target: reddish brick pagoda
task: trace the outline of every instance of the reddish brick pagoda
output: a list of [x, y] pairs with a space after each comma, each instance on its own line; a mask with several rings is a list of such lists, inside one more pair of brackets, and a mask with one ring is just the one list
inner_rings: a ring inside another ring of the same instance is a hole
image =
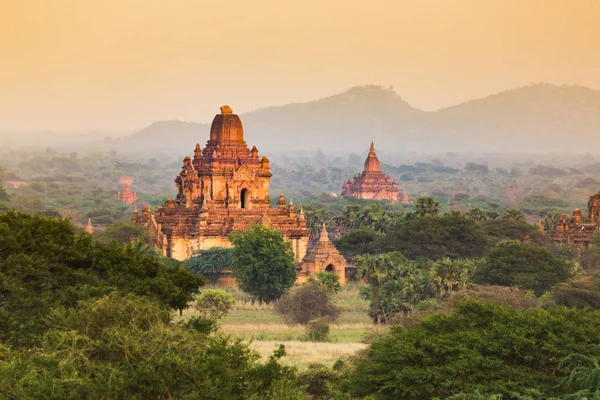
[[308, 249], [308, 233], [303, 213], [297, 213], [291, 200], [288, 204], [281, 193], [276, 208], [270, 207], [269, 188], [271, 175], [270, 164], [266, 156], [260, 158], [256, 146], [249, 149], [244, 138], [241, 120], [228, 106], [223, 106], [212, 122], [209, 139], [204, 149], [196, 145], [193, 159], [185, 156], [181, 171], [175, 180], [178, 192], [175, 200], [169, 199], [153, 213], [149, 206], [134, 214], [133, 221], [151, 229], [156, 236], [156, 247], [166, 256], [181, 260], [189, 258], [195, 250], [216, 247], [231, 247], [228, 236], [233, 230], [243, 230], [253, 223], [259, 223], [281, 231], [285, 239], [291, 242], [296, 261], [300, 264]]
[[354, 176], [353, 182], [349, 180], [342, 186], [342, 196], [353, 196], [360, 199], [387, 200], [393, 203], [399, 200], [398, 188], [396, 182], [392, 181], [390, 177], [381, 171], [380, 167], [380, 163], [375, 152], [374, 144], [372, 141], [369, 153], [364, 164], [364, 169], [362, 173]]

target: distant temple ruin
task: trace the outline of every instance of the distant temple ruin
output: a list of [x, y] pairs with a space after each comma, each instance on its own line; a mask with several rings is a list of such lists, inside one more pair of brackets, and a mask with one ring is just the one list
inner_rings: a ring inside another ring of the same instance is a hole
[[[241, 120], [228, 106], [223, 106], [220, 113], [214, 117], [210, 130], [210, 137], [204, 149], [196, 143], [193, 159], [185, 156], [182, 168], [175, 180], [178, 192], [175, 199], [169, 198], [163, 206], [157, 208], [154, 214], [148, 205], [139, 212], [134, 212], [133, 221], [149, 228], [156, 236], [156, 247], [163, 255], [179, 260], [188, 259], [196, 250], [217, 247], [232, 247], [227, 237], [233, 231], [247, 229], [251, 223], [256, 223], [279, 230], [291, 245], [300, 272], [307, 270], [302, 263], [309, 247], [309, 235], [303, 211], [297, 212], [291, 200], [288, 205], [282, 193], [275, 208], [271, 208], [269, 194], [270, 179], [272, 175], [269, 161], [265, 155], [260, 159], [256, 145], [249, 149], [244, 138]], [[310, 274], [317, 273], [318, 269], [310, 268]]]
[[343, 184], [342, 191], [342, 196], [353, 196], [360, 199], [383, 200], [387, 200], [393, 203], [397, 202], [399, 198], [397, 183], [392, 181], [390, 177], [381, 171], [380, 167], [380, 163], [375, 152], [374, 143], [371, 142], [370, 150], [364, 165], [364, 169], [362, 173], [354, 176], [353, 181], [349, 180]]
[[550, 232], [551, 239], [560, 243], [573, 243], [581, 250], [590, 245], [590, 236], [595, 233], [600, 231], [600, 192], [596, 194], [591, 194], [587, 205], [588, 209], [588, 215], [584, 218], [581, 210], [577, 207], [570, 218], [563, 213], [560, 217], [559, 224], [553, 232]]
[[130, 177], [124, 176], [120, 178], [120, 184], [123, 184], [124, 186], [123, 192], [119, 192], [114, 195], [115, 198], [127, 204], [131, 204], [135, 202], [138, 198], [136, 193], [131, 191], [130, 186], [134, 181], [134, 178]]

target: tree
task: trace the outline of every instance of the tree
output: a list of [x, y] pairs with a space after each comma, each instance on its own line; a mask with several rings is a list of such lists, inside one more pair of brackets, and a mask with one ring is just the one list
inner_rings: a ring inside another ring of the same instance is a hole
[[14, 346], [29, 345], [39, 340], [40, 333], [47, 329], [43, 317], [55, 306], [75, 307], [79, 301], [102, 296], [115, 290], [153, 298], [165, 306], [181, 310], [187, 307], [200, 285], [204, 283], [203, 279], [194, 275], [177, 262], [163, 258], [139, 243], [122, 246], [116, 243], [103, 244], [87, 234], [78, 234], [67, 219], [56, 219], [14, 212], [0, 214], [0, 339]]
[[219, 320], [226, 316], [228, 312], [235, 304], [235, 298], [230, 294], [222, 290], [216, 289], [203, 289], [198, 295], [194, 304], [194, 308], [198, 311], [201, 318], [211, 321], [215, 327]]
[[434, 216], [438, 214], [440, 209], [440, 204], [436, 201], [434, 197], [420, 197], [416, 203], [416, 214], [421, 217], [426, 216]]
[[548, 234], [555, 231], [560, 222], [561, 215], [561, 211], [557, 209], [552, 210], [548, 211], [542, 220], [542, 225], [545, 233]]
[[141, 225], [129, 222], [116, 222], [108, 227], [105, 232], [104, 237], [110, 240], [114, 240], [123, 245], [131, 242], [140, 241], [148, 245], [152, 245], [154, 242], [154, 238], [147, 228]]
[[198, 250], [188, 259], [184, 261], [184, 265], [192, 272], [206, 277], [214, 281], [224, 271], [231, 268], [233, 248], [214, 247], [209, 249]]
[[429, 276], [414, 262], [410, 261], [399, 251], [375, 255], [357, 256], [355, 260], [358, 265], [358, 277], [366, 280], [370, 286], [361, 290], [361, 296], [370, 302], [370, 314], [375, 324], [385, 323], [398, 313], [408, 314], [413, 310], [416, 304], [428, 297], [430, 287], [429, 282]]
[[536, 226], [529, 224], [524, 221], [517, 221], [510, 219], [496, 219], [494, 220], [487, 220], [477, 225], [478, 230], [484, 234], [488, 238], [488, 242], [494, 245], [503, 240], [512, 240], [523, 241], [528, 236], [530, 237], [531, 241], [535, 243], [543, 241], [543, 236]]
[[426, 216], [407, 221], [402, 224], [393, 232], [368, 245], [369, 252], [378, 253], [400, 251], [408, 258], [413, 259], [420, 257], [425, 257], [432, 260], [436, 260], [444, 257], [459, 258], [478, 258], [483, 256], [487, 253], [488, 245], [485, 235], [478, 229], [478, 225], [472, 220], [462, 215]]
[[561, 379], [556, 373], [560, 360], [572, 353], [579, 353], [591, 357], [600, 356], [600, 337], [590, 333], [600, 330], [600, 312], [589, 310], [579, 310], [555, 307], [549, 309], [531, 308], [521, 311], [511, 307], [465, 299], [459, 302], [451, 314], [434, 314], [412, 327], [392, 326], [388, 334], [375, 339], [355, 362], [355, 368], [346, 376], [344, 384], [348, 385], [351, 395], [361, 398], [375, 396], [379, 399], [428, 399], [434, 397], [446, 398], [461, 393], [502, 394], [503, 398], [512, 399], [514, 393], [526, 393], [533, 388], [538, 390], [542, 396], [537, 398], [550, 398], [561, 393], [559, 386]]
[[440, 292], [443, 297], [447, 297], [448, 293], [454, 290], [465, 290], [469, 277], [469, 263], [465, 260], [452, 260], [449, 258], [443, 258], [433, 263], [431, 271], [432, 280]]
[[525, 217], [523, 211], [518, 209], [505, 209], [504, 213], [502, 218], [505, 219], [515, 221], [525, 221]]
[[506, 241], [494, 248], [487, 257], [484, 263], [475, 273], [473, 279], [476, 283], [507, 286], [517, 286], [526, 290], [533, 290], [535, 294], [539, 296], [558, 283], [566, 281], [572, 274], [574, 267], [574, 262], [556, 256], [546, 249], [525, 244], [515, 241]]
[[552, 289], [551, 295], [555, 303], [569, 307], [584, 308], [588, 307], [594, 309], [600, 310], [600, 275], [597, 275], [580, 277], [557, 285]]
[[339, 292], [343, 289], [340, 284], [340, 276], [333, 272], [324, 271], [320, 271], [316, 273], [316, 279], [309, 277], [308, 281], [313, 282], [321, 286], [327, 293], [334, 294]]
[[371, 253], [370, 244], [380, 239], [383, 235], [368, 228], [360, 228], [352, 230], [333, 242], [338, 250], [347, 260], [351, 261], [357, 255]]
[[291, 244], [283, 239], [283, 235], [279, 231], [254, 224], [244, 231], [234, 231], [229, 238], [234, 247], [232, 255], [232, 270], [240, 289], [261, 301], [270, 302], [278, 299], [293, 286], [297, 278], [295, 258], [291, 248]]
[[284, 320], [287, 324], [300, 324], [305, 325], [312, 321], [323, 318], [334, 320], [338, 318], [340, 311], [332, 302], [328, 295], [328, 292], [321, 286], [313, 282], [310, 282], [302, 286], [295, 288], [291, 291], [279, 299], [275, 304], [275, 310]]
[[285, 385], [291, 397], [298, 394], [293, 369], [278, 364], [278, 359], [286, 353], [281, 347], [264, 363], [259, 361], [260, 356], [241, 341], [222, 335], [206, 335], [195, 331], [187, 324], [171, 322], [170, 311], [153, 300], [115, 292], [102, 298], [82, 302], [78, 309], [55, 308], [45, 317], [50, 328], [35, 349], [18, 352], [0, 344], [0, 397], [8, 399], [43, 398], [72, 399], [88, 398], [97, 399], [150, 399], [169, 398], [254, 399], [258, 398], [279, 399], [280, 385]]

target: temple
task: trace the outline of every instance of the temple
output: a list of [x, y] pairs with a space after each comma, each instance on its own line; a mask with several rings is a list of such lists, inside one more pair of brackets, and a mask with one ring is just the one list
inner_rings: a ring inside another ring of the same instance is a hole
[[136, 193], [131, 191], [129, 184], [126, 183], [123, 192], [119, 192], [114, 195], [115, 198], [123, 202], [123, 203], [130, 204], [134, 203], [137, 199], [138, 198]]
[[354, 176], [353, 182], [349, 180], [342, 186], [342, 196], [353, 196], [360, 199], [387, 200], [393, 203], [399, 201], [399, 195], [396, 182], [392, 181], [390, 177], [381, 171], [380, 167], [380, 163], [375, 152], [374, 144], [372, 141], [369, 153], [364, 164], [364, 169], [362, 173]]
[[304, 259], [298, 275], [298, 281], [302, 283], [306, 281], [309, 276], [315, 276], [317, 272], [325, 271], [328, 272], [333, 272], [340, 277], [340, 284], [345, 284], [345, 273], [346, 261], [344, 257], [340, 255], [336, 248], [329, 240], [325, 224], [323, 224], [322, 230], [319, 239], [308, 251]]
[[590, 242], [590, 236], [600, 230], [600, 192], [596, 194], [591, 194], [587, 205], [588, 209], [588, 214], [584, 219], [582, 211], [577, 207], [570, 218], [563, 213], [560, 217], [559, 223], [554, 231], [550, 233], [550, 238], [556, 242], [563, 243], [573, 243], [581, 250], [589, 246]]
[[[260, 159], [256, 146], [249, 149], [244, 138], [241, 120], [228, 106], [223, 106], [212, 122], [209, 139], [203, 150], [198, 143], [194, 150], [194, 158], [185, 157], [181, 171], [176, 178], [177, 194], [175, 199], [170, 198], [153, 213], [149, 206], [134, 212], [133, 221], [149, 228], [156, 236], [156, 247], [163, 255], [180, 260], [188, 259], [196, 250], [217, 247], [232, 247], [227, 237], [233, 230], [243, 230], [256, 223], [279, 230], [287, 241], [291, 242], [299, 271], [308, 271], [309, 267], [303, 267], [302, 262], [308, 250], [309, 234], [302, 209], [297, 212], [292, 201], [286, 202], [284, 195], [280, 194], [275, 209], [270, 206], [269, 191], [271, 173], [269, 161], [265, 155]], [[335, 265], [340, 265], [340, 259]]]

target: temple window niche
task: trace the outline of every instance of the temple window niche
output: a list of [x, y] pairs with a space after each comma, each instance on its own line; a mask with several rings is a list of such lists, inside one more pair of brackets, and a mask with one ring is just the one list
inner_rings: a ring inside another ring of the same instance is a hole
[[249, 190], [245, 188], [241, 190], [240, 195], [240, 205], [242, 209], [248, 209], [249, 207]]

